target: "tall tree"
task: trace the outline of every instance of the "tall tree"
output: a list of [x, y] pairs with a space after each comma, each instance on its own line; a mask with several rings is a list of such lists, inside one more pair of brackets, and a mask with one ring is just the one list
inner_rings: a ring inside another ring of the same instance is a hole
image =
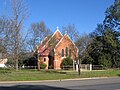
[[94, 59], [94, 64], [101, 64], [107, 67], [120, 67], [120, 62], [119, 64], [120, 60], [119, 58], [120, 56], [120, 0], [115, 0], [114, 4], [107, 8], [105, 12], [105, 18], [103, 22], [103, 24], [99, 24], [94, 32], [92, 33], [93, 41], [90, 46], [90, 51], [89, 49], [91, 57]]
[[38, 70], [40, 70], [40, 64], [39, 60], [39, 56], [38, 52], [39, 54], [38, 49], [39, 45], [42, 40], [47, 36], [51, 35], [52, 31], [46, 27], [45, 23], [42, 21], [39, 23], [32, 23], [30, 27], [30, 33], [31, 31], [30, 36], [31, 38], [28, 40], [28, 44], [30, 48], [31, 51], [33, 51], [34, 49], [35, 53], [34, 51], [35, 57], [38, 61], [37, 66], [38, 64]]
[[[82, 61], [82, 62], [87, 63], [91, 63], [92, 61], [92, 59], [89, 54], [87, 50], [88, 46], [92, 43], [92, 39], [89, 35], [85, 34], [83, 34], [83, 36], [82, 34], [76, 42], [76, 44], [79, 50], [79, 55]], [[86, 59], [87, 57], [87, 61]]]
[[120, 28], [120, 0], [115, 0], [114, 4], [112, 5], [108, 8], [107, 9], [105, 13], [106, 16], [105, 17], [104, 24], [109, 27], [112, 28], [116, 28], [120, 30], [119, 26]]
[[3, 21], [6, 23], [4, 23], [6, 27], [4, 27], [4, 44], [5, 44], [7, 48], [7, 52], [11, 55], [12, 59], [13, 61], [14, 59], [16, 70], [18, 70], [18, 66], [19, 54], [22, 50], [23, 52], [24, 46], [23, 48], [25, 39], [22, 38], [25, 36], [23, 36], [21, 32], [22, 32], [24, 26], [24, 22], [25, 20], [28, 16], [28, 8], [26, 4], [25, 0], [10, 0], [10, 6], [8, 5], [10, 7], [7, 7], [12, 9], [9, 9], [11, 13], [8, 17], [6, 21]]
[[[120, 0], [114, 0], [116, 1], [112, 4], [114, 5], [112, 5], [108, 8], [107, 9], [105, 13], [106, 17], [105, 15], [104, 24], [104, 25], [107, 29], [108, 27], [112, 30], [108, 32], [110, 33], [108, 34], [107, 32], [107, 36], [106, 38], [110, 40], [106, 41], [110, 44], [111, 42], [112, 47], [113, 47], [115, 48], [111, 51], [113, 51], [113, 55], [115, 55], [111, 58], [115, 61], [113, 63], [118, 67], [119, 66], [120, 68], [120, 62], [119, 64], [120, 61], [118, 56], [120, 56], [120, 52], [119, 54], [120, 50]], [[108, 38], [109, 35], [111, 37]]]
[[30, 48], [28, 49], [32, 50], [30, 51], [35, 50], [36, 46], [39, 45], [42, 40], [47, 36], [48, 36], [52, 34], [52, 31], [46, 27], [45, 23], [43, 22], [45, 21], [40, 21], [42, 22], [37, 23], [39, 22], [33, 23], [31, 25], [29, 31], [31, 32], [29, 33], [30, 37], [28, 41], [28, 44]]
[[103, 65], [107, 67], [111, 67], [115, 66], [118, 67], [119, 65], [118, 66], [119, 60], [119, 56], [118, 58], [120, 48], [119, 47], [119, 43], [118, 36], [115, 30], [112, 29], [101, 24], [100, 23], [96, 29], [96, 31], [92, 33], [93, 41], [90, 46], [89, 49], [90, 49], [89, 52], [91, 56], [94, 60], [93, 64], [98, 64]]
[[24, 22], [25, 20], [28, 16], [28, 8], [25, 2], [25, 0], [10, 0], [12, 10], [13, 16], [13, 21], [12, 19], [13, 24], [12, 27], [13, 27], [12, 31], [14, 43], [13, 42], [14, 48], [13, 49], [14, 59], [16, 63], [16, 70], [18, 70], [18, 64], [19, 54], [21, 51], [23, 44], [21, 40], [22, 40], [21, 34], [21, 30], [23, 29]]

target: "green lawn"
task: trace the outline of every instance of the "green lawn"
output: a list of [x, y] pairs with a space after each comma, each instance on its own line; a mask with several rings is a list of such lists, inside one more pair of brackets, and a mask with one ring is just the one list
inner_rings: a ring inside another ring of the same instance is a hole
[[116, 76], [120, 76], [120, 70], [113, 70], [97, 71], [89, 71], [81, 72], [81, 73], [80, 77], [77, 73], [78, 72], [72, 71], [61, 71], [49, 70], [47, 71], [43, 70], [39, 71], [31, 70], [23, 70], [19, 71], [11, 70], [6, 70], [0, 69], [0, 81], [29, 81], [44, 80], [55, 80], [66, 79], [81, 78], [97, 77], [109, 77]]

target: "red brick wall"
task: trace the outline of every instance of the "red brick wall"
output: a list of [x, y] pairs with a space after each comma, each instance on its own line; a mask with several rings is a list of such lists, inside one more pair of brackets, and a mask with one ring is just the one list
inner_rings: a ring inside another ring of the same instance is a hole
[[[70, 48], [71, 50], [71, 57], [73, 60], [76, 59], [77, 55], [78, 57], [78, 51], [74, 44], [73, 44], [67, 35], [64, 36], [64, 37], [58, 45], [56, 46], [55, 51], [55, 56], [54, 60], [55, 60], [57, 61], [53, 62], [57, 64], [54, 64], [55, 69], [60, 69], [60, 65], [62, 61], [62, 59], [66, 57], [66, 46], [68, 49], [68, 55], [69, 53]], [[62, 57], [62, 49], [64, 49], [64, 57]], [[56, 63], [56, 62], [57, 62], [58, 63]]]
[[[39, 61], [40, 63], [44, 63], [48, 66], [44, 69], [48, 69], [49, 63], [49, 58], [47, 57], [39, 57]], [[44, 61], [44, 58], [46, 58], [46, 61]]]
[[[72, 43], [74, 42], [72, 42], [67, 34], [64, 36], [63, 37], [59, 31], [58, 31], [52, 36], [51, 41], [53, 39], [54, 41], [54, 39], [59, 41], [59, 43], [55, 46], [54, 51], [54, 69], [60, 69], [60, 65], [64, 57], [65, 58], [66, 56], [66, 46], [68, 49], [68, 54], [69, 56], [69, 51], [71, 48], [71, 57], [74, 61], [76, 58], [77, 56], [78, 58], [78, 50], [76, 46], [74, 46], [76, 45]], [[41, 63], [46, 63], [47, 65], [46, 69], [48, 69], [49, 61], [49, 59], [46, 55], [45, 59], [46, 57], [46, 62], [44, 62], [44, 57], [39, 58]], [[63, 58], [62, 55], [62, 49], [64, 49], [64, 56]]]

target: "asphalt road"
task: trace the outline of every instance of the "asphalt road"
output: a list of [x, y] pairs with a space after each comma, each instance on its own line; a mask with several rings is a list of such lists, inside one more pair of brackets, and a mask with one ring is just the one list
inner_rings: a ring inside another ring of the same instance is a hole
[[51, 82], [52, 81], [38, 82], [40, 81], [36, 82], [5, 82], [7, 83], [0, 82], [0, 90], [120, 90], [120, 77], [115, 77], [117, 78], [100, 78], [102, 79], [97, 78], [82, 80], [67, 80], [53, 81]]

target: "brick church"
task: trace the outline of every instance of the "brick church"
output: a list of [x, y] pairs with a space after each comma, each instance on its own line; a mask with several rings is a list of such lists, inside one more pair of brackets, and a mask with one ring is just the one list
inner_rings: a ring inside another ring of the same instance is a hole
[[55, 32], [52, 36], [46, 37], [44, 39], [40, 44], [38, 48], [39, 58], [39, 62], [41, 63], [45, 63], [47, 65], [46, 69], [50, 69], [48, 68], [51, 67], [54, 69], [61, 69], [61, 67], [60, 66], [63, 59], [69, 56], [70, 57], [74, 60], [76, 60], [76, 59], [78, 56], [78, 49], [74, 43], [67, 34], [67, 33], [64, 35], [62, 35], [58, 28], [58, 26]]

